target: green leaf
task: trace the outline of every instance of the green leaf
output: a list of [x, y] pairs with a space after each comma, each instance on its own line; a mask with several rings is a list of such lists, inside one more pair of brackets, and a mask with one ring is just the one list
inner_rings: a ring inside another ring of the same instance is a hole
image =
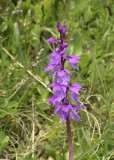
[[75, 37], [73, 42], [73, 46], [74, 50], [73, 48], [73, 54], [77, 56], [81, 55], [82, 51], [82, 40], [81, 35], [79, 30], [77, 29], [75, 33]]
[[7, 30], [8, 26], [8, 23], [7, 22], [3, 22], [1, 28], [2, 33], [3, 32]]
[[75, 5], [75, 13], [79, 14], [79, 12], [80, 12], [87, 7], [89, 0], [76, 0], [74, 1]]
[[9, 102], [6, 98], [4, 101], [0, 106], [0, 118], [2, 118], [6, 116], [8, 114], [10, 114], [16, 116], [18, 115], [17, 110], [18, 103], [15, 101], [13, 101]]
[[14, 32], [15, 38], [18, 43], [19, 40], [19, 27], [17, 22], [15, 22], [14, 25]]
[[79, 160], [80, 160], [85, 157], [85, 155], [89, 153], [99, 145], [97, 144], [100, 144], [102, 140], [103, 140], [107, 133], [107, 130], [106, 133], [102, 136], [100, 140], [99, 140], [93, 145], [88, 149], [76, 158]]
[[38, 104], [41, 109], [42, 107], [42, 110], [46, 110], [50, 108], [50, 105], [44, 102], [45, 103], [40, 103]]
[[7, 147], [9, 140], [9, 136], [6, 136], [4, 132], [0, 132], [0, 156], [2, 152], [5, 147]]

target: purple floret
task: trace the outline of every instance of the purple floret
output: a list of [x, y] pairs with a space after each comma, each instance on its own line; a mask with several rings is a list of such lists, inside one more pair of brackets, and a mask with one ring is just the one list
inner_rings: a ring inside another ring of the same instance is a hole
[[70, 95], [71, 98], [74, 102], [76, 98], [76, 101], [80, 103], [80, 100], [76, 94], [77, 93], [71, 92]]
[[57, 39], [52, 38], [45, 40], [51, 43], [60, 43], [61, 41]]

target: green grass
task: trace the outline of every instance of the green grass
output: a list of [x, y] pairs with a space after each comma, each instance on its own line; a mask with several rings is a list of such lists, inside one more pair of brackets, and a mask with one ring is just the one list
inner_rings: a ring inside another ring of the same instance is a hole
[[[56, 26], [58, 20], [62, 25], [65, 24], [67, 28], [67, 32], [65, 41], [69, 43], [68, 50], [70, 54], [76, 55], [82, 57], [79, 72], [72, 70], [72, 75], [71, 79], [75, 83], [79, 82], [84, 83], [84, 89], [80, 96], [82, 104], [88, 107], [87, 110], [83, 109], [79, 112], [82, 121], [78, 123], [71, 121], [71, 125], [74, 149], [74, 160], [110, 160], [114, 159], [113, 140], [113, 122], [114, 86], [113, 82], [114, 78], [114, 71], [113, 67], [114, 59], [114, 30], [113, 23], [114, 9], [112, 0], [64, 0], [45, 0], [41, 1], [31, 0], [23, 1], [9, 0], [5, 1], [1, 0], [0, 3], [0, 81], [0, 159], [19, 160], [68, 160], [68, 149], [66, 123], [63, 123], [53, 112], [55, 108], [50, 105], [45, 103], [52, 94], [51, 89], [45, 87], [54, 81], [44, 70], [48, 63], [47, 55], [54, 50], [55, 46], [44, 41], [51, 37], [55, 38], [59, 37]], [[66, 64], [67, 69], [71, 70], [70, 66]]]

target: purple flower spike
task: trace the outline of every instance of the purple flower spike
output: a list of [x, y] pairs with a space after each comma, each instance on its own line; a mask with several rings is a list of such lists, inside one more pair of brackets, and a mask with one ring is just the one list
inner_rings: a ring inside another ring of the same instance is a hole
[[58, 117], [62, 119], [63, 122], [66, 122], [68, 117], [73, 120], [77, 122], [81, 121], [80, 117], [77, 112], [78, 111], [83, 107], [83, 108], [87, 108], [84, 106], [76, 104], [75, 106], [71, 105], [67, 98], [67, 93], [69, 89], [71, 91], [70, 96], [72, 100], [77, 102], [80, 103], [80, 99], [77, 96], [81, 94], [79, 92], [83, 89], [82, 86], [84, 84], [77, 84], [79, 83], [72, 84], [70, 81], [70, 76], [71, 72], [63, 67], [66, 61], [69, 61], [70, 65], [75, 69], [79, 70], [79, 68], [74, 65], [81, 62], [79, 60], [82, 58], [77, 56], [71, 55], [67, 55], [67, 51], [66, 48], [68, 45], [68, 43], [64, 42], [64, 40], [66, 32], [66, 27], [64, 24], [63, 28], [58, 21], [57, 26], [58, 30], [60, 34], [60, 40], [58, 39], [51, 38], [45, 41], [47, 41], [51, 43], [58, 43], [58, 45], [55, 49], [55, 52], [52, 53], [47, 57], [51, 58], [50, 62], [47, 67], [46, 66], [45, 72], [51, 70], [52, 68], [52, 73], [50, 73], [50, 76], [53, 76], [55, 80], [54, 83], [47, 87], [53, 87], [53, 92], [55, 93], [51, 98], [50, 97], [46, 103], [53, 103], [51, 104], [55, 105], [55, 109], [54, 113], [56, 114], [57, 112]]

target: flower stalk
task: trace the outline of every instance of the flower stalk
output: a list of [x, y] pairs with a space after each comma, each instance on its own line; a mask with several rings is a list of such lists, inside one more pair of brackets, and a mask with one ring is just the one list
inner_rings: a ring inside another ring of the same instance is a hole
[[66, 121], [67, 127], [67, 132], [68, 138], [69, 152], [69, 160], [73, 160], [73, 147], [72, 142], [71, 129], [70, 124], [69, 117], [67, 117], [67, 123]]

